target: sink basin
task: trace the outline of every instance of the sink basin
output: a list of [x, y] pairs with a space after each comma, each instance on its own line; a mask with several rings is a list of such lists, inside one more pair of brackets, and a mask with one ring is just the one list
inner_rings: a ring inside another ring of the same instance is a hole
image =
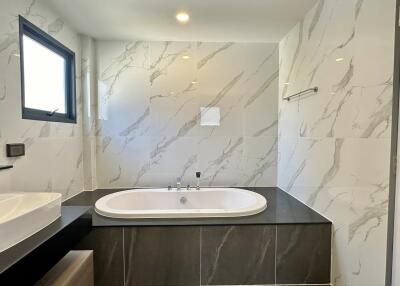
[[0, 194], [0, 253], [25, 239], [49, 225], [61, 216], [61, 194], [57, 193], [39, 193], [34, 192], [30, 193], [8, 193]]

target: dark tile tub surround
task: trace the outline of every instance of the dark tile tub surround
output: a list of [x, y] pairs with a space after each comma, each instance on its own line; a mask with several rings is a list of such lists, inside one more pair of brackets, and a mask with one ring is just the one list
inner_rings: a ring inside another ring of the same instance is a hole
[[283, 283], [292, 284], [298, 283], [305, 284], [311, 284], [327, 282], [326, 278], [330, 276], [330, 272], [331, 266], [330, 262], [331, 252], [331, 244], [325, 241], [331, 237], [331, 228], [328, 228], [324, 225], [304, 225], [278, 225], [277, 230], [276, 265], [276, 281], [279, 285]]
[[[185, 219], [181, 218], [177, 219], [116, 219], [103, 217], [93, 212], [93, 226], [146, 226], [193, 225], [235, 225], [258, 224], [289, 224], [314, 223], [318, 224], [323, 223], [331, 223], [330, 221], [302, 203], [278, 188], [268, 187], [262, 187], [252, 188], [244, 187], [247, 189], [258, 193], [266, 197], [267, 201], [267, 209], [260, 213], [252, 216], [231, 218], [203, 218]], [[115, 189], [111, 190], [99, 189], [101, 190], [83, 192], [65, 202], [64, 205], [76, 205], [93, 206], [98, 199], [108, 194], [123, 190], [124, 189]]]
[[[268, 202], [268, 208], [260, 214], [239, 218], [158, 219], [140, 219], [126, 220], [105, 218], [93, 213], [93, 221], [94, 227], [91, 233], [77, 245], [75, 249], [93, 249], [94, 253], [96, 285], [119, 286], [161, 286], [216, 285], [295, 285], [328, 285], [330, 281], [331, 255], [331, 222], [292, 197], [277, 188], [248, 188], [265, 196]], [[93, 206], [96, 200], [105, 195], [119, 190], [99, 190], [92, 192], [85, 192], [69, 200], [64, 204]]]
[[117, 227], [109, 227], [105, 228], [95, 228], [82, 240], [73, 249], [82, 250], [93, 250], [94, 261], [95, 285], [104, 285], [113, 286], [124, 285], [123, 238], [123, 228]]
[[249, 285], [300, 284], [330, 284], [331, 242], [331, 224], [318, 224], [304, 225], [274, 225], [209, 226], [129, 227], [97, 227], [75, 249], [94, 249], [96, 285], [103, 286], [163, 286], [172, 285], [177, 286], [200, 285]]
[[[144, 227], [140, 228], [124, 228], [125, 266], [125, 286], [153, 285], [155, 286], [174, 285], [199, 285], [200, 277], [200, 255], [199, 251], [200, 241], [200, 227], [168, 227], [164, 228], [156, 227]], [[148, 270], [156, 268], [156, 273]]]
[[201, 283], [205, 285], [250, 285], [271, 284], [275, 284], [275, 249], [276, 227], [271, 225], [261, 226], [247, 226], [227, 226], [223, 227], [217, 226], [201, 227]]

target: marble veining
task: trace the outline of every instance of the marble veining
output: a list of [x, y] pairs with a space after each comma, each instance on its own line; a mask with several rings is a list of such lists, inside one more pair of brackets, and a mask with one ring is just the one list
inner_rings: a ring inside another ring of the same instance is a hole
[[[330, 283], [330, 261], [326, 264], [326, 256], [330, 257], [331, 247], [330, 241], [323, 241], [331, 235], [331, 230], [323, 226], [317, 226], [303, 225], [293, 226], [283, 225], [277, 227], [276, 274], [276, 283], [296, 283], [307, 284]], [[324, 261], [325, 259], [325, 263], [320, 263]]]
[[[96, 41], [98, 62], [97, 68], [100, 79], [98, 88], [99, 118], [96, 122], [96, 175], [99, 187], [167, 186], [173, 184], [174, 178], [180, 176], [185, 184], [193, 184], [195, 180], [194, 173], [201, 170], [203, 184], [220, 185], [273, 186], [276, 182], [277, 139], [278, 51], [277, 44], [162, 42], [138, 42]], [[215, 107], [219, 107], [221, 111], [221, 125], [217, 127], [200, 127], [200, 107]]]
[[52, 22], [48, 25], [48, 31], [50, 35], [56, 34], [60, 32], [63, 28], [64, 24], [64, 21], [60, 18], [58, 18]]
[[197, 64], [197, 68], [200, 69], [205, 65], [206, 65], [208, 61], [209, 61], [213, 58], [219, 53], [227, 49], [235, 43], [227, 43], [221, 47], [217, 49], [213, 52], [201, 59]]
[[26, 144], [26, 156], [21, 158], [7, 158], [4, 151], [0, 156], [0, 162], [6, 164], [14, 164], [13, 170], [7, 174], [0, 174], [0, 189], [5, 192], [16, 191], [41, 191], [45, 190], [62, 193], [64, 199], [83, 190], [83, 180], [82, 153], [81, 116], [80, 69], [77, 67], [77, 103], [78, 121], [77, 125], [71, 124], [26, 120], [21, 119], [20, 69], [19, 56], [19, 36], [18, 15], [22, 15], [74, 51], [76, 55], [76, 66], [80, 67], [80, 41], [78, 33], [44, 3], [38, 0], [27, 1], [21, 0], [15, 0], [3, 5], [0, 11], [0, 17], [4, 24], [0, 26], [0, 67], [3, 72], [0, 76], [0, 128], [1, 144], [22, 142]]
[[[275, 252], [276, 226], [249, 226], [243, 227], [233, 226], [227, 227], [221, 226], [219, 227], [202, 227], [201, 232], [201, 285], [254, 285], [270, 283], [275, 283]], [[245, 244], [249, 246], [244, 254], [240, 246]]]
[[279, 50], [280, 64], [280, 97], [314, 86], [319, 86], [319, 92], [288, 102], [279, 100], [278, 137], [278, 186], [330, 219], [334, 222], [332, 264], [334, 285], [373, 286], [384, 285], [387, 224], [391, 115], [393, 84], [393, 57], [395, 1], [352, 0], [348, 1], [320, 0], [299, 24], [281, 41]]

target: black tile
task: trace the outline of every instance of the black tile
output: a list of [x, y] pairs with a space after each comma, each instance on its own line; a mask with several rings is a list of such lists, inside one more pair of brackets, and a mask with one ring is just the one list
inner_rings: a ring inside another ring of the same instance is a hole
[[[249, 216], [237, 217], [205, 218], [185, 218], [177, 219], [173, 218], [155, 219], [148, 219], [144, 218], [138, 219], [128, 219], [109, 218], [93, 213], [93, 226], [110, 226], [108, 227], [123, 226], [127, 227], [130, 226], [181, 226], [224, 225], [261, 225], [290, 224], [306, 224], [310, 223], [320, 224], [324, 223], [331, 224], [331, 222], [307, 206], [278, 188], [268, 187], [258, 187], [254, 188], [244, 187], [244, 188], [258, 193], [264, 196], [268, 200], [268, 205], [267, 209], [257, 214]], [[122, 189], [101, 189], [94, 191], [89, 191], [83, 192], [76, 196], [64, 202], [63, 205], [84, 205], [93, 206], [97, 199], [109, 194], [120, 191]]]
[[94, 263], [95, 285], [98, 286], [123, 286], [124, 284], [123, 246], [123, 228], [119, 227], [105, 227], [101, 228], [93, 228], [91, 232], [75, 247], [75, 249], [84, 250], [88, 249], [94, 251]]
[[200, 227], [127, 227], [124, 231], [126, 273], [125, 278], [127, 286], [178, 286], [199, 285], [200, 279], [199, 271], [200, 267]]
[[277, 225], [277, 239], [276, 278], [278, 284], [301, 284], [330, 283], [331, 255], [331, 226], [325, 224], [317, 225]]
[[276, 226], [269, 226], [257, 225], [255, 226], [229, 226], [231, 227], [217, 226], [203, 227], [201, 234], [201, 281], [202, 285], [242, 285], [265, 284], [275, 284], [275, 248]]

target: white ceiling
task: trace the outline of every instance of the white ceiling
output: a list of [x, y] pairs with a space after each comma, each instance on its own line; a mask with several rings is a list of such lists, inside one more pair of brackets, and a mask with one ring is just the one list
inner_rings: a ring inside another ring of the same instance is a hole
[[[98, 39], [114, 39], [123, 40], [138, 39], [149, 40], [200, 41], [219, 42], [223, 41], [252, 42], [278, 42], [298, 22], [302, 19], [318, 0], [46, 0], [54, 10], [60, 14], [65, 20], [76, 28], [79, 32], [90, 35]], [[185, 25], [177, 23], [175, 16], [178, 11], [187, 11], [192, 19]]]

